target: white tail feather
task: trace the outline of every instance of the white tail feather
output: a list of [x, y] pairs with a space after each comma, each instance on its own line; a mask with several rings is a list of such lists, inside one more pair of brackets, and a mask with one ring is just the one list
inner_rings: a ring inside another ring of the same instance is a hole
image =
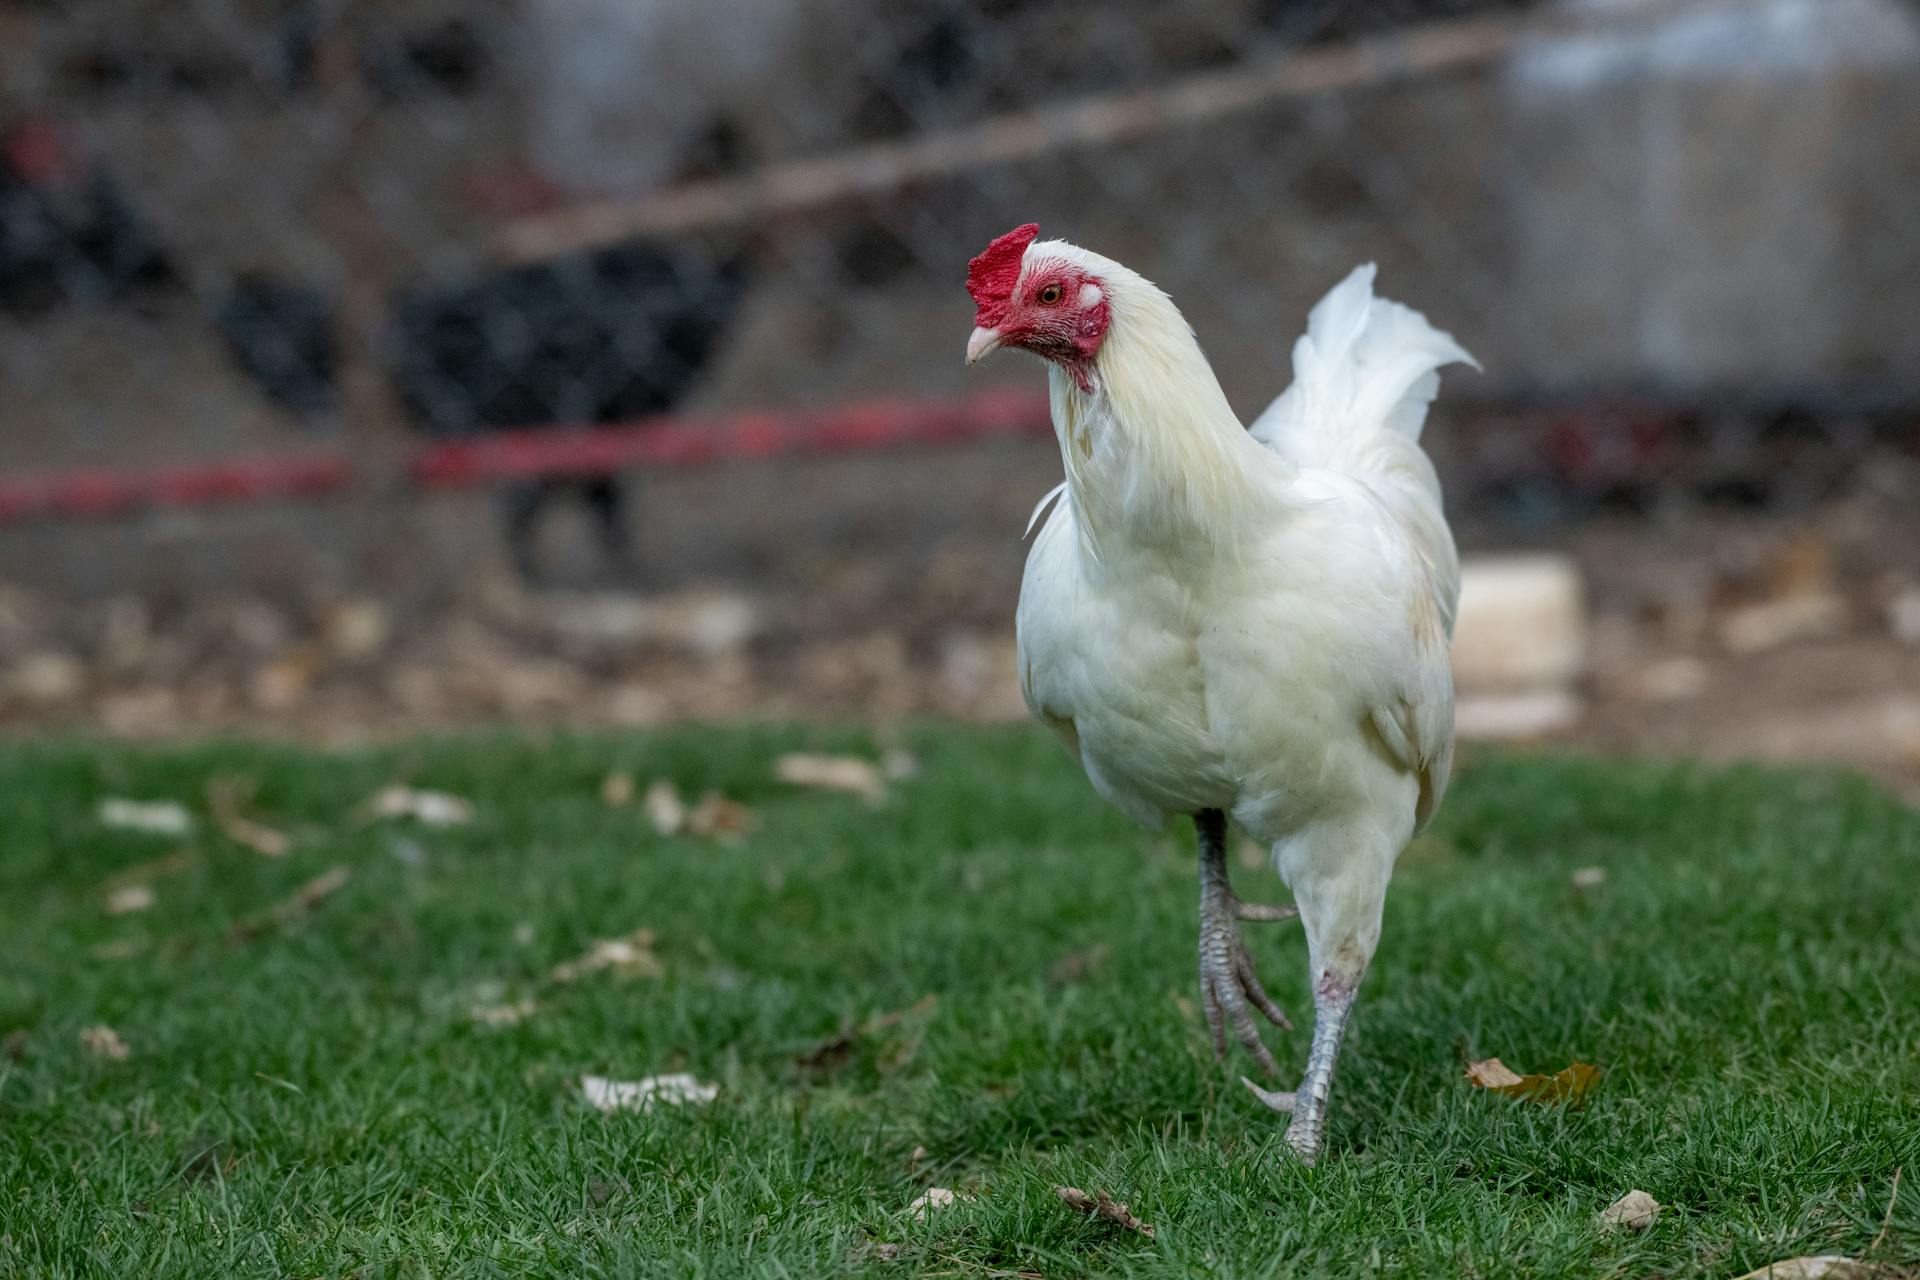
[[1422, 315], [1400, 304], [1373, 297], [1374, 263], [1360, 265], [1310, 311], [1307, 332], [1293, 346], [1294, 381], [1250, 427], [1253, 436], [1279, 453], [1305, 465], [1343, 468], [1352, 458], [1352, 447], [1377, 431], [1391, 431], [1418, 442], [1429, 405], [1439, 389], [1437, 369], [1452, 362], [1479, 365], [1450, 335], [1433, 327]]
[[1418, 443], [1429, 406], [1438, 391], [1438, 368], [1455, 361], [1480, 367], [1457, 342], [1410, 308], [1373, 296], [1374, 264], [1359, 266], [1310, 311], [1308, 330], [1293, 347], [1294, 381], [1250, 428], [1252, 435], [1275, 452], [1303, 466], [1337, 470], [1362, 480], [1387, 506], [1406, 533], [1447, 632], [1450, 636], [1459, 591], [1458, 557], [1444, 516], [1438, 478]]

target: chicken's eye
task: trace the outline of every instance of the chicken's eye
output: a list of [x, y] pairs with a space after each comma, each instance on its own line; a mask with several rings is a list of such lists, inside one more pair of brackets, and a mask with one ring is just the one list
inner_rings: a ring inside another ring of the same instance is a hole
[[1043, 305], [1051, 306], [1057, 304], [1061, 299], [1063, 292], [1062, 287], [1056, 283], [1043, 287], [1037, 296], [1037, 300]]

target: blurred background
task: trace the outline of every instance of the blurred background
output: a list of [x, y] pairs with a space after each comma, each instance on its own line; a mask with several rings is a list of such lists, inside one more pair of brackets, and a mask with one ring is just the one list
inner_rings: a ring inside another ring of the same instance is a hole
[[1164, 285], [1189, 315], [1235, 405], [1250, 418], [1281, 388], [1307, 306], [1360, 260], [1380, 262], [1380, 288], [1456, 333], [1487, 372], [1451, 371], [1427, 435], [1471, 569], [1459, 654], [1463, 733], [1671, 753], [1841, 760], [1920, 787], [1920, 4], [1907, 0], [1115, 0], [888, 0], [0, 0], [0, 728], [144, 735], [248, 731], [330, 741], [480, 722], [640, 726], [688, 716], [1020, 716], [1010, 637], [1028, 511], [1060, 474], [1036, 364], [1011, 357], [965, 371], [965, 260], [1022, 220], [1120, 259]]

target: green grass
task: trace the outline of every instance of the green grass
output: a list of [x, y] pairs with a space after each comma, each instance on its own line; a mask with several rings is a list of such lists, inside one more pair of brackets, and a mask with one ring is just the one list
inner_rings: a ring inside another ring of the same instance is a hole
[[[0, 750], [0, 1037], [15, 1030], [0, 1058], [0, 1276], [1201, 1275], [1732, 1276], [1779, 1257], [1827, 1252], [1920, 1262], [1920, 818], [1866, 783], [1842, 776], [1506, 756], [1469, 759], [1437, 825], [1404, 858], [1336, 1085], [1328, 1158], [1313, 1170], [1286, 1159], [1277, 1121], [1213, 1063], [1194, 1011], [1195, 894], [1190, 832], [1140, 833], [1098, 803], [1071, 765], [1036, 732], [925, 729], [907, 735], [923, 769], [881, 808], [773, 782], [770, 762], [784, 748], [874, 749], [854, 732], [751, 729], [533, 743], [501, 736], [332, 755], [233, 744], [173, 751], [67, 746]], [[210, 774], [256, 778], [255, 816], [302, 834], [291, 857], [267, 859], [201, 829], [190, 866], [157, 879], [151, 911], [108, 917], [103, 882], [184, 842], [103, 829], [94, 814], [104, 796], [199, 800]], [[614, 768], [751, 803], [761, 827], [739, 847], [656, 836], [638, 807], [606, 808], [598, 784]], [[1592, 1060], [1606, 1072], [1584, 1109], [1516, 1102], [1466, 1085], [1463, 1054], [1539, 1071]], [[605, 1115], [582, 1102], [582, 1072], [632, 1079], [680, 1069], [722, 1086], [712, 1105]], [[397, 778], [470, 796], [478, 816], [459, 829], [354, 821], [359, 801]], [[662, 976], [547, 982], [554, 964], [644, 925], [656, 931]], [[1306, 965], [1297, 931], [1267, 927], [1250, 935], [1277, 998], [1303, 1013]], [[305, 917], [238, 941], [232, 929], [335, 864], [352, 878]], [[1159, 1229], [1152, 1241], [1066, 1211], [1054, 1183], [1106, 1189]], [[1647, 1233], [1605, 1234], [1595, 1214], [1632, 1187], [1668, 1206]], [[911, 1006], [938, 998], [811, 1064], [801, 1060], [844, 1023]], [[529, 997], [539, 1010], [518, 1026], [475, 1025], [471, 1004]], [[972, 1197], [916, 1223], [905, 1208], [930, 1184]], [[131, 1051], [116, 1062], [82, 1049], [83, 1027], [113, 1026]], [[1304, 1061], [1305, 1030], [1268, 1037], [1289, 1072]], [[1249, 897], [1280, 893], [1270, 872], [1237, 869]], [[1606, 868], [1598, 888], [1572, 887], [1584, 866]]]

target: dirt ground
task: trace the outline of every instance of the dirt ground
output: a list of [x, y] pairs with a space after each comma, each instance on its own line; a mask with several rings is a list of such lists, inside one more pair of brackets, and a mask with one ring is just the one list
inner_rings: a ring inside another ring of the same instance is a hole
[[[977, 446], [864, 457], [718, 467], [649, 477], [636, 486], [637, 564], [616, 574], [594, 564], [583, 520], [563, 509], [549, 522], [544, 547], [557, 586], [529, 591], [505, 570], [489, 496], [209, 514], [106, 526], [15, 529], [0, 539], [0, 732], [94, 732], [142, 737], [239, 733], [335, 742], [501, 722], [540, 726], [641, 726], [679, 719], [829, 717], [887, 721], [922, 714], [998, 719], [1025, 714], [1014, 682], [1011, 617], [1025, 551], [1019, 532], [1059, 469], [1051, 441], [998, 441]], [[1561, 551], [1581, 567], [1589, 606], [1587, 673], [1574, 689], [1577, 711], [1538, 740], [1610, 751], [1845, 763], [1920, 796], [1920, 517], [1903, 474], [1789, 514], [1688, 507], [1659, 514], [1594, 514], [1522, 530], [1475, 502], [1454, 517], [1465, 552]]]

